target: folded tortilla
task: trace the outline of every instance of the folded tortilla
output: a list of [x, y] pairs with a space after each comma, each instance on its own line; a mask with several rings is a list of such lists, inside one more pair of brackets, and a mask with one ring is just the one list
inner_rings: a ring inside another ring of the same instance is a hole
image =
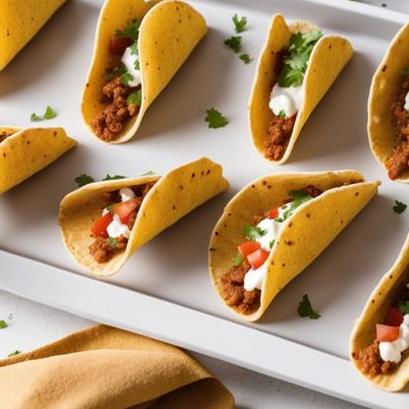
[[5, 1], [0, 1], [0, 71], [4, 69], [8, 64], [18, 53], [35, 35], [47, 21], [66, 0], [49, 0], [45, 1], [31, 0], [19, 0]]
[[[157, 235], [194, 209], [228, 188], [229, 184], [222, 174], [223, 168], [206, 157], [175, 168], [163, 176], [142, 176], [131, 178], [99, 182], [87, 185], [67, 195], [61, 202], [59, 212], [59, 222], [66, 247], [75, 260], [90, 272], [100, 276], [108, 276], [117, 272], [134, 252]], [[152, 182], [156, 182], [144, 199], [140, 207], [125, 250], [116, 254], [108, 261], [102, 264], [97, 263], [89, 251], [89, 246], [93, 240], [90, 234], [90, 229], [95, 220], [100, 216], [105, 203], [102, 197], [102, 193], [115, 191], [125, 187], [144, 185]]]
[[[273, 18], [268, 32], [266, 42], [260, 55], [249, 103], [249, 116], [250, 130], [256, 150], [264, 157], [264, 142], [269, 128], [269, 124], [273, 114], [269, 106], [270, 96], [272, 87], [278, 80], [278, 73], [274, 71], [281, 51], [287, 49], [292, 34], [298, 32], [307, 32], [316, 30], [318, 27], [308, 22], [300, 21], [288, 25], [281, 14], [276, 14]], [[305, 123], [317, 105], [353, 55], [353, 49], [351, 45], [346, 39], [339, 36], [332, 35], [322, 37], [315, 45], [310, 57], [303, 81], [303, 101], [298, 113], [288, 145], [282, 158], [276, 161], [268, 159], [272, 164], [279, 165], [287, 161]]]
[[[375, 72], [371, 85], [368, 103], [368, 133], [370, 146], [373, 154], [380, 164], [386, 169], [385, 164], [397, 142], [397, 136], [394, 129], [392, 121], [392, 112], [391, 107], [400, 89], [404, 76], [404, 72], [409, 66], [409, 24], [407, 24], [396, 34], [389, 47], [382, 61]], [[409, 183], [409, 169], [395, 180], [404, 183]]]
[[[350, 169], [342, 171], [307, 173], [288, 173], [268, 175], [254, 181], [240, 191], [227, 205], [212, 234], [209, 247], [209, 266], [211, 279], [216, 290], [226, 306], [246, 320], [254, 321], [259, 319], [279, 292], [293, 279], [305, 269], [335, 238], [363, 208], [377, 192], [379, 181], [365, 182], [361, 174]], [[223, 298], [223, 290], [220, 279], [232, 267], [234, 258], [237, 254], [237, 248], [243, 241], [243, 226], [252, 222], [254, 215], [265, 213], [269, 209], [280, 207], [287, 198], [290, 191], [302, 189], [311, 184], [322, 190], [322, 194], [302, 205], [285, 221], [266, 262], [269, 266], [261, 291], [260, 308], [251, 314], [243, 314], [226, 304]]]
[[67, 136], [63, 128], [17, 128], [4, 126], [0, 128], [0, 194], [10, 189], [44, 168], [52, 163], [69, 150], [76, 146], [76, 141]]
[[206, 21], [196, 10], [186, 3], [176, 0], [168, 0], [162, 1], [152, 7], [150, 3], [140, 0], [107, 0], [101, 13], [97, 30], [94, 54], [82, 101], [82, 110], [83, 118], [93, 134], [91, 121], [105, 106], [101, 102], [102, 88], [105, 83], [105, 70], [112, 58], [109, 53], [108, 46], [109, 41], [118, 29], [122, 29], [130, 20], [142, 20], [139, 31], [138, 46], [141, 75], [142, 103], [138, 114], [130, 119], [127, 125], [117, 138], [108, 143], [124, 143], [133, 137], [138, 129], [145, 113], [148, 108], [173, 77], [206, 33], [207, 29]]
[[361, 314], [357, 320], [350, 339], [350, 357], [355, 367], [359, 373], [376, 387], [389, 391], [398, 391], [403, 389], [409, 382], [409, 356], [407, 353], [402, 355], [402, 360], [396, 370], [389, 374], [385, 374], [374, 376], [370, 376], [362, 372], [353, 357], [351, 353], [361, 350], [371, 344], [376, 337], [376, 324], [384, 321], [387, 311], [395, 298], [400, 288], [408, 283], [409, 279], [409, 236], [408, 236], [397, 259], [389, 271], [385, 274], [371, 294]]

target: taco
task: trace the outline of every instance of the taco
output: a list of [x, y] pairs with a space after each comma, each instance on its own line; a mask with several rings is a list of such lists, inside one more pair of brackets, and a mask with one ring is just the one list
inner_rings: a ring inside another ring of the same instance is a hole
[[14, 0], [12, 1], [0, 1], [0, 71], [2, 71], [24, 46], [29, 42], [48, 20], [66, 0], [49, 0], [45, 1], [31, 0]]
[[76, 261], [92, 273], [101, 276], [107, 276], [116, 273], [130, 256], [136, 250], [198, 206], [227, 189], [229, 185], [222, 173], [223, 168], [205, 157], [172, 170], [163, 176], [150, 175], [93, 183], [85, 186], [67, 195], [60, 204], [59, 222], [66, 247]]
[[41, 170], [52, 163], [69, 150], [76, 146], [76, 141], [67, 136], [63, 128], [24, 128], [6, 127], [4, 126], [0, 128], [0, 194], [5, 192]]
[[107, 0], [102, 10], [98, 25], [94, 55], [82, 100], [82, 113], [86, 123], [96, 137], [106, 142], [113, 143], [122, 143], [132, 138], [136, 132], [147, 109], [176, 73], [207, 31], [207, 25], [203, 17], [188, 4], [175, 0], [167, 0], [160, 2], [152, 7], [143, 0]]
[[359, 373], [374, 385], [388, 391], [401, 391], [409, 381], [409, 235], [399, 255], [392, 267], [383, 277], [370, 296], [368, 301], [356, 323], [350, 341], [350, 353], [352, 362]]
[[316, 106], [325, 94], [354, 53], [351, 44], [344, 38], [337, 36], [324, 36], [319, 28], [311, 23], [300, 21], [288, 25], [282, 15], [278, 14], [273, 17], [265, 45], [260, 55], [249, 103], [249, 122], [253, 142], [258, 152], [271, 162], [277, 165], [284, 163], [288, 158], [299, 135], [305, 123]]
[[273, 174], [261, 177], [244, 188], [232, 199], [225, 209], [212, 234], [209, 247], [209, 266], [211, 279], [216, 290], [226, 306], [246, 320], [254, 321], [260, 318], [277, 294], [289, 282], [304, 270], [335, 238], [361, 210], [377, 192], [379, 181], [365, 182], [361, 174], [352, 170], [330, 172]]
[[375, 157], [387, 171], [390, 179], [409, 184], [409, 24], [406, 24], [395, 36], [383, 60], [377, 69], [372, 80], [368, 104], [368, 131], [370, 146]]

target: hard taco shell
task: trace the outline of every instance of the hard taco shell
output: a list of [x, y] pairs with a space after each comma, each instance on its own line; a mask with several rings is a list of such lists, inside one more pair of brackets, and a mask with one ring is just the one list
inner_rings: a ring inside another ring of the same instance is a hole
[[138, 114], [129, 120], [128, 125], [118, 137], [109, 143], [124, 143], [133, 137], [137, 130], [147, 109], [169, 82], [183, 64], [195, 47], [207, 32], [207, 26], [203, 17], [189, 5], [183, 2], [175, 0], [167, 0], [159, 2], [152, 7], [143, 0], [107, 0], [101, 12], [97, 30], [94, 54], [82, 101], [82, 113], [85, 121], [92, 132], [91, 122], [105, 107], [101, 102], [102, 88], [106, 82], [105, 77], [105, 70], [111, 58], [108, 48], [109, 41], [118, 29], [122, 29], [133, 19], [142, 20], [139, 32], [138, 45], [141, 74], [142, 104]]
[[[278, 80], [278, 74], [275, 69], [281, 51], [288, 48], [290, 40], [292, 34], [298, 32], [309, 32], [319, 28], [309, 22], [299, 21], [288, 26], [282, 14], [276, 14], [273, 18], [269, 29], [266, 42], [260, 55], [249, 103], [249, 118], [250, 130], [256, 150], [264, 157], [264, 142], [269, 128], [269, 124], [273, 114], [269, 107], [270, 96], [272, 87]], [[289, 142], [284, 154], [281, 159], [276, 161], [267, 159], [275, 165], [279, 165], [287, 161], [305, 123], [313, 111], [352, 56], [354, 51], [351, 45], [346, 39], [339, 36], [323, 36], [315, 45], [310, 57], [307, 70], [304, 77], [303, 101], [297, 116]]]
[[[364, 182], [361, 174], [352, 170], [334, 172], [294, 173], [275, 174], [261, 177], [241, 190], [227, 205], [212, 234], [209, 247], [209, 264], [211, 280], [217, 292], [227, 306], [247, 321], [254, 321], [259, 319], [275, 297], [286, 285], [306, 268], [335, 238], [362, 209], [377, 192], [379, 182]], [[233, 265], [232, 261], [237, 254], [237, 246], [243, 242], [243, 226], [252, 222], [254, 216], [280, 206], [288, 197], [290, 191], [304, 188], [308, 185], [313, 185], [324, 191], [321, 195], [300, 206], [286, 222], [278, 237], [267, 260], [269, 267], [261, 292], [260, 307], [254, 313], [246, 315], [228, 306], [223, 299], [223, 291], [220, 281], [222, 277]]]
[[10, 189], [52, 163], [69, 150], [76, 146], [76, 141], [67, 136], [63, 128], [19, 128], [4, 126], [0, 128], [0, 136], [3, 134], [11, 134], [0, 143], [0, 194]]
[[362, 372], [351, 354], [372, 344], [376, 336], [375, 330], [376, 324], [384, 321], [387, 311], [400, 288], [409, 282], [409, 236], [408, 236], [397, 259], [391, 268], [383, 277], [371, 294], [361, 314], [357, 320], [350, 339], [350, 357], [355, 367], [361, 375], [376, 387], [389, 391], [401, 391], [409, 382], [409, 357], [407, 353], [403, 355], [402, 360], [397, 369], [393, 373], [374, 376], [370, 376]]
[[[376, 71], [372, 80], [368, 103], [368, 133], [370, 146], [373, 154], [380, 164], [386, 169], [385, 163], [390, 156], [394, 147], [398, 141], [398, 136], [395, 132], [392, 121], [392, 105], [401, 87], [405, 69], [409, 68], [409, 23], [401, 28], [392, 41], [382, 61]], [[398, 178], [394, 180], [399, 182], [409, 183], [409, 169]]]
[[[206, 158], [202, 158], [172, 170], [163, 176], [146, 176], [93, 183], [85, 186], [67, 195], [61, 202], [59, 212], [59, 222], [65, 245], [76, 261], [92, 273], [101, 276], [108, 276], [117, 272], [125, 262], [136, 250], [191, 211], [216, 195], [227, 189], [229, 184], [222, 174], [222, 167]], [[108, 262], [100, 264], [95, 261], [88, 248], [94, 239], [90, 236], [90, 229], [95, 220], [100, 217], [102, 209], [106, 205], [100, 193], [118, 190], [124, 187], [143, 185], [152, 182], [157, 182], [144, 199], [140, 208], [125, 250], [114, 255]]]

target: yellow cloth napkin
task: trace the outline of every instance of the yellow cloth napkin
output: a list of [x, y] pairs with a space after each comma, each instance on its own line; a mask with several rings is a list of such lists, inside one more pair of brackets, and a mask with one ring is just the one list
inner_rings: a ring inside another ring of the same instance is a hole
[[0, 407], [10, 409], [144, 409], [231, 409], [235, 407], [233, 397], [229, 391], [193, 358], [180, 349], [152, 339], [106, 326], [100, 325], [73, 334], [58, 341], [28, 353], [17, 355], [0, 361]]

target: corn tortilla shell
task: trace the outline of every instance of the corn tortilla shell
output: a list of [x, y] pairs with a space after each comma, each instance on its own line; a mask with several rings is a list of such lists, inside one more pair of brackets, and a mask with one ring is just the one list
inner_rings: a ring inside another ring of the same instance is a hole
[[[229, 184], [222, 174], [222, 167], [206, 158], [201, 159], [188, 163], [172, 170], [163, 176], [143, 176], [132, 178], [99, 182], [87, 185], [67, 195], [60, 204], [59, 217], [59, 222], [66, 247], [75, 260], [93, 274], [100, 276], [108, 276], [117, 272], [125, 262], [136, 250], [191, 211], [216, 195], [227, 189]], [[108, 262], [100, 264], [95, 261], [88, 248], [94, 239], [90, 236], [90, 229], [95, 220], [101, 216], [102, 209], [106, 204], [100, 193], [118, 190], [124, 187], [143, 185], [152, 182], [157, 182], [143, 200], [129, 239], [125, 251], [116, 253]]]
[[[212, 282], [217, 292], [227, 307], [248, 321], [254, 321], [259, 319], [275, 297], [286, 285], [306, 268], [335, 238], [361, 210], [377, 192], [379, 182], [364, 182], [361, 174], [352, 170], [308, 173], [291, 173], [267, 175], [256, 180], [241, 190], [227, 205], [212, 234], [209, 249], [209, 267]], [[262, 288], [259, 309], [251, 314], [243, 314], [225, 303], [220, 279], [232, 266], [232, 261], [237, 253], [237, 246], [243, 242], [243, 226], [252, 222], [254, 216], [281, 205], [288, 197], [288, 191], [306, 188], [307, 185], [314, 185], [325, 192], [301, 206], [285, 221], [285, 225], [278, 236], [267, 261], [269, 268]], [[348, 185], [344, 183], [355, 183]]]
[[[290, 40], [292, 34], [298, 32], [309, 32], [319, 28], [308, 22], [300, 21], [288, 26], [282, 14], [276, 14], [272, 20], [264, 47], [260, 55], [249, 103], [249, 123], [253, 142], [257, 151], [264, 157], [264, 142], [269, 128], [269, 124], [273, 114], [269, 107], [270, 96], [272, 87], [278, 80], [278, 75], [275, 71], [276, 63], [280, 51], [288, 48]], [[315, 45], [310, 57], [307, 70], [304, 77], [303, 102], [298, 112], [290, 140], [284, 154], [280, 160], [275, 161], [266, 158], [269, 162], [278, 165], [287, 161], [304, 125], [317, 105], [353, 55], [353, 49], [351, 45], [345, 38], [331, 35], [322, 37]]]
[[133, 19], [142, 20], [139, 32], [138, 45], [141, 74], [142, 104], [139, 113], [130, 119], [123, 131], [111, 143], [124, 143], [133, 137], [138, 129], [145, 113], [148, 108], [173, 77], [208, 30], [206, 22], [202, 16], [188, 4], [178, 0], [167, 0], [159, 2], [152, 7], [143, 0], [107, 0], [102, 10], [98, 24], [94, 54], [86, 86], [83, 93], [82, 106], [83, 117], [90, 130], [94, 134], [91, 124], [92, 119], [106, 107], [101, 101], [102, 88], [105, 83], [105, 70], [111, 58], [108, 48], [109, 41], [118, 29], [122, 29]]

